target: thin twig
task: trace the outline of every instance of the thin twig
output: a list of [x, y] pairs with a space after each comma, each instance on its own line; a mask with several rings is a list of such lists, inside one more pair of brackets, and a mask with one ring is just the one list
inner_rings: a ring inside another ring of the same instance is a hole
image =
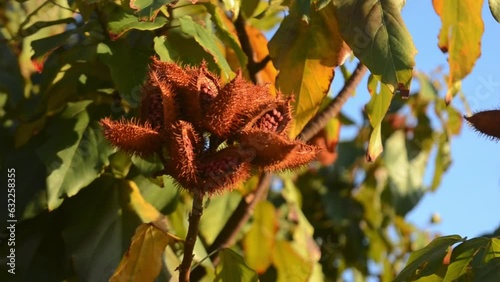
[[311, 120], [307, 124], [303, 129], [296, 139], [304, 141], [308, 141], [310, 139], [325, 127], [329, 120], [337, 116], [343, 106], [347, 100], [354, 92], [367, 70], [367, 69], [360, 61], [352, 74], [346, 82], [341, 90], [338, 94], [323, 111], [319, 113]]
[[203, 212], [203, 194], [199, 193], [194, 193], [193, 198], [193, 203], [192, 210], [189, 217], [189, 224], [188, 231], [184, 245], [184, 256], [182, 262], [178, 268], [179, 270], [179, 281], [184, 282], [190, 281], [190, 275], [191, 265], [193, 258], [193, 252], [197, 237], [200, 219]]

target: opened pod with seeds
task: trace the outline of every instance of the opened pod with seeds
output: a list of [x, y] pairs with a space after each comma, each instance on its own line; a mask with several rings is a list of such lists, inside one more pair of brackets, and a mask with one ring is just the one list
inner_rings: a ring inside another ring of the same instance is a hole
[[273, 96], [267, 87], [255, 85], [244, 79], [240, 71], [230, 82], [223, 84], [217, 76], [208, 70], [206, 64], [196, 67], [182, 67], [174, 63], [162, 62], [153, 57], [146, 82], [142, 89], [142, 101], [140, 119], [127, 121], [123, 120], [113, 121], [108, 118], [101, 121], [105, 136], [114, 146], [129, 153], [144, 156], [155, 154], [162, 160], [164, 168], [161, 172], [174, 178], [180, 185], [194, 194], [211, 195], [233, 188], [250, 177], [252, 169], [260, 171], [277, 171], [295, 168], [306, 164], [314, 159], [318, 152], [318, 148], [296, 140], [290, 140], [287, 133], [288, 126], [292, 119], [290, 100], [278, 92], [277, 96]]

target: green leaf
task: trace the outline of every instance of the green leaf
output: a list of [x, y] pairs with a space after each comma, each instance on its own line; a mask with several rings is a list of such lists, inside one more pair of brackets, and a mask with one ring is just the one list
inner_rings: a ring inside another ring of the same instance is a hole
[[106, 64], [110, 70], [113, 81], [122, 98], [123, 98], [134, 107], [138, 106], [142, 98], [141, 88], [147, 72], [147, 68], [152, 51], [141, 49], [132, 48], [123, 41], [113, 41], [115, 42], [100, 43], [97, 48], [98, 58]]
[[248, 266], [245, 262], [242, 256], [238, 254], [230, 249], [222, 249], [220, 252], [220, 262], [216, 270], [216, 276], [214, 281], [233, 281], [250, 282], [259, 281], [257, 273]]
[[407, 149], [405, 133], [400, 130], [393, 133], [387, 140], [385, 144], [385, 151], [383, 155], [386, 167], [389, 174], [389, 190], [392, 197], [391, 201], [397, 214], [403, 216], [415, 206], [426, 191], [423, 181], [426, 166], [429, 155], [428, 151], [408, 152]]
[[79, 281], [107, 281], [120, 262], [122, 256], [130, 244], [130, 239], [141, 222], [137, 215], [130, 208], [126, 196], [126, 190], [121, 187], [123, 181], [115, 179], [108, 175], [103, 175], [77, 195], [67, 200], [61, 208], [66, 224], [63, 234], [64, 241], [68, 252], [71, 256], [73, 266]]
[[[366, 112], [371, 125], [373, 129], [370, 135], [370, 139], [367, 152], [367, 160], [371, 162], [375, 160], [383, 151], [381, 133], [381, 123], [391, 103], [392, 97], [393, 97], [392, 92], [387, 85], [381, 83], [372, 75], [371, 75], [368, 82], [368, 90], [372, 96], [370, 101], [366, 106]], [[375, 92], [377, 88], [380, 88], [380, 93]]]
[[302, 195], [290, 177], [284, 177], [284, 188], [282, 194], [287, 203], [290, 215], [296, 223], [295, 227], [292, 230], [293, 242], [292, 244], [294, 248], [302, 257], [310, 262], [318, 262], [321, 256], [321, 252], [313, 236], [314, 234], [314, 228], [303, 213], [302, 206]]
[[159, 37], [155, 37], [154, 40], [154, 49], [156, 53], [160, 58], [160, 60], [165, 62], [169, 62], [173, 61], [172, 57], [170, 54], [171, 50], [165, 46], [167, 38], [165, 36], [161, 36]]
[[155, 182], [156, 179], [150, 179], [146, 178], [142, 175], [138, 175], [132, 179], [136, 182], [140, 189], [140, 192], [144, 199], [163, 214], [168, 214], [172, 213], [175, 209], [179, 201], [179, 187], [174, 181], [172, 177], [165, 176], [165, 175], [160, 178], [160, 183]]
[[[448, 53], [449, 73], [447, 84], [449, 89], [453, 89], [455, 85], [470, 73], [481, 53], [481, 38], [484, 31], [484, 26], [481, 13], [483, 0], [433, 0], [434, 9], [441, 19], [442, 25], [439, 35], [439, 47], [444, 53]], [[445, 99], [447, 103], [450, 103], [454, 95], [458, 91], [448, 91]]]
[[53, 210], [61, 204], [64, 196], [71, 197], [77, 194], [81, 189], [89, 184], [102, 173], [104, 166], [108, 164], [108, 157], [113, 151], [103, 136], [99, 125], [95, 122], [90, 122], [86, 108], [92, 102], [88, 101], [80, 101], [82, 102], [69, 103], [65, 110], [54, 120], [48, 125], [47, 134], [52, 137], [36, 150], [38, 156], [46, 165], [48, 174], [47, 179], [47, 188], [48, 206], [49, 210]]
[[138, 15], [140, 21], [154, 21], [157, 17], [159, 10], [166, 5], [175, 4], [179, 0], [130, 0], [130, 7], [135, 10], [138, 10], [134, 13]]
[[500, 276], [500, 258], [498, 257], [491, 260], [482, 267], [475, 270], [474, 275], [475, 280], [478, 281], [497, 281]]
[[[387, 85], [381, 83], [372, 75], [369, 79], [368, 86], [368, 90], [371, 95], [371, 99], [366, 106], [366, 110], [372, 129], [380, 125], [388, 110], [393, 96], [391, 91]], [[380, 88], [380, 92], [378, 94], [376, 90], [378, 88]]]
[[491, 13], [494, 18], [497, 22], [500, 22], [500, 1], [498, 0], [489, 0], [488, 2], [490, 10]]
[[109, 282], [130, 281], [154, 281], [160, 273], [162, 267], [163, 253], [167, 245], [173, 240], [168, 234], [160, 230], [152, 224], [142, 224], [137, 229], [132, 239], [131, 245], [119, 264]]
[[304, 259], [298, 254], [296, 252], [290, 243], [290, 242], [283, 240], [277, 240], [275, 246], [273, 250], [273, 263], [277, 270], [278, 274], [277, 281], [281, 282], [288, 281], [292, 278], [296, 281], [307, 281], [310, 276], [312, 272], [312, 264]]
[[[248, 59], [246, 55], [243, 51], [240, 45], [237, 37], [231, 31], [230, 33], [230, 28], [227, 24], [227, 20], [225, 20], [221, 17], [227, 17], [224, 11], [217, 5], [212, 2], [205, 3], [208, 13], [210, 13], [211, 17], [219, 36], [222, 42], [223, 42], [234, 51], [237, 58], [240, 64], [241, 68], [246, 68], [247, 62], [248, 64]], [[234, 3], [235, 1], [230, 0]]]
[[410, 89], [413, 68], [415, 64], [414, 57], [417, 52], [410, 35], [401, 16], [401, 10], [404, 4], [405, 0], [332, 0], [335, 6], [341, 34], [356, 56], [380, 81], [388, 86], [391, 92], [397, 90], [406, 91]]
[[276, 211], [273, 205], [267, 201], [261, 201], [256, 205], [253, 216], [253, 221], [250, 230], [245, 235], [243, 239], [243, 247], [245, 251], [244, 255], [248, 265], [258, 273], [264, 273], [271, 263], [272, 248], [275, 240], [276, 227], [278, 224], [276, 216]]
[[319, 11], [311, 11], [309, 23], [305, 22], [302, 17], [301, 9], [297, 3], [290, 7], [290, 15], [286, 17], [275, 35], [269, 43], [269, 51], [275, 67], [280, 70], [276, 83], [278, 88], [287, 95], [294, 95], [295, 122], [290, 131], [290, 136], [295, 137], [315, 114], [328, 92], [334, 76], [334, 68], [342, 64], [350, 51], [340, 35], [334, 13], [332, 4]]
[[161, 17], [157, 17], [149, 21], [142, 21], [136, 16], [128, 13], [119, 6], [117, 5], [105, 5], [110, 8], [108, 8], [109, 17], [108, 24], [108, 30], [109, 34], [112, 39], [116, 39], [122, 35], [127, 31], [132, 29], [143, 30], [154, 30], [162, 27], [169, 22], [168, 21], [167, 18]]
[[485, 257], [484, 258], [484, 262], [489, 262], [489, 261], [494, 259], [500, 257], [500, 238], [491, 238], [488, 243], [488, 245], [486, 249]]
[[212, 55], [216, 63], [220, 68], [224, 79], [228, 79], [230, 74], [232, 73], [231, 69], [226, 60], [224, 55], [221, 51], [217, 45], [216, 40], [217, 39], [214, 34], [210, 32], [204, 27], [203, 27], [198, 23], [193, 21], [193, 19], [189, 16], [183, 16], [179, 18], [180, 26], [182, 32], [191, 37], [208, 53]]
[[44, 63], [48, 56], [55, 50], [62, 45], [69, 39], [71, 35], [75, 34], [76, 30], [74, 29], [59, 34], [32, 41], [31, 46], [34, 52], [31, 58], [31, 60], [37, 71], [40, 72], [43, 70]]
[[[443, 260], [447, 253], [447, 251], [452, 245], [465, 240], [463, 238], [457, 235], [451, 235], [434, 239], [431, 243], [422, 249], [419, 250], [412, 253], [409, 258], [405, 268], [401, 271], [393, 281], [394, 282], [413, 281], [423, 276], [422, 273], [429, 275], [443, 264]], [[428, 273], [430, 268], [431, 273]]]
[[236, 192], [226, 193], [220, 196], [211, 198], [208, 205], [203, 212], [203, 216], [200, 221], [200, 225], [199, 228], [200, 232], [203, 236], [208, 244], [211, 244], [218, 234], [235, 209], [238, 205], [241, 199], [241, 193], [234, 191]]
[[475, 257], [478, 253], [478, 250], [487, 246], [490, 240], [486, 238], [474, 238], [459, 245], [453, 249], [452, 255], [450, 261], [451, 262], [444, 278], [444, 281], [456, 281], [461, 278], [462, 279], [470, 280], [473, 276], [472, 269], [471, 265]]
[[432, 178], [431, 190], [434, 191], [438, 188], [441, 182], [444, 172], [446, 172], [450, 166], [452, 161], [451, 158], [451, 147], [449, 138], [446, 133], [439, 134], [439, 141], [437, 141], [437, 154], [435, 160], [435, 166], [433, 180]]

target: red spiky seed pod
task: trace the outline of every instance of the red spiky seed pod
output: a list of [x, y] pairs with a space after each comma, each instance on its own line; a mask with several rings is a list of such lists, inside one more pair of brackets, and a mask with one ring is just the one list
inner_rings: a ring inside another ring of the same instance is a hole
[[194, 189], [198, 185], [197, 176], [197, 168], [196, 163], [202, 150], [203, 144], [201, 139], [190, 123], [183, 121], [176, 121], [167, 131], [169, 135], [167, 137], [167, 148], [170, 159], [165, 165], [165, 171], [175, 179], [186, 189]]
[[244, 127], [252, 118], [273, 103], [274, 99], [269, 92], [268, 88], [264, 86], [257, 86], [245, 80], [239, 71], [236, 77], [222, 88], [219, 95], [209, 104], [203, 121], [203, 128], [222, 139], [227, 139], [230, 135]]
[[224, 191], [234, 189], [238, 185], [250, 177], [251, 169], [251, 165], [249, 161], [252, 157], [249, 152], [237, 147], [227, 147], [213, 154], [205, 155], [203, 159], [199, 162], [198, 169], [199, 167], [200, 184], [199, 188], [202, 192], [211, 195], [223, 192]]
[[500, 110], [491, 110], [487, 111], [478, 112], [469, 117], [464, 117], [474, 128], [476, 130], [479, 132], [497, 140], [500, 140]]
[[105, 118], [100, 121], [100, 125], [104, 128], [104, 137], [114, 146], [128, 153], [143, 156], [148, 156], [160, 151], [161, 145], [161, 139], [159, 133], [151, 127], [149, 123], [142, 124], [142, 125], [134, 121], [127, 121], [123, 120], [119, 121], [113, 121], [108, 118]]
[[319, 152], [319, 148], [301, 142], [296, 140], [290, 140], [285, 136], [272, 132], [252, 129], [248, 131], [242, 132], [238, 137], [241, 147], [248, 151], [253, 150], [255, 157], [252, 161], [252, 164], [264, 171], [279, 171], [289, 169], [293, 169], [305, 165], [314, 159]]
[[270, 105], [260, 113], [252, 120], [245, 126], [245, 130], [249, 130], [254, 129], [273, 132], [280, 134], [286, 135], [288, 130], [289, 125], [291, 120], [291, 110], [290, 99], [282, 99], [281, 95], [279, 95], [276, 102]]

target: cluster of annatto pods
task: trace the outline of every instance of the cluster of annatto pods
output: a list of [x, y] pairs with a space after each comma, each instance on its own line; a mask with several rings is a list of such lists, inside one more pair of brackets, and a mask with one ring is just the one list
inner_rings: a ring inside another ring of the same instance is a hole
[[129, 153], [145, 157], [157, 154], [163, 162], [164, 168], [163, 173], [171, 176], [183, 187], [191, 192], [211, 195], [233, 188], [251, 176], [252, 170], [267, 171], [277, 171], [295, 168], [306, 164], [315, 158], [319, 148], [289, 138], [287, 130], [292, 120], [290, 98], [286, 98], [280, 93], [273, 95], [268, 86], [258, 86], [246, 80], [239, 71], [230, 82], [223, 84], [220, 78], [209, 71], [205, 63], [198, 67], [182, 67], [175, 63], [163, 62], [153, 58], [142, 92], [141, 114], [139, 119], [114, 121], [108, 118], [101, 120], [105, 136], [114, 146]]

